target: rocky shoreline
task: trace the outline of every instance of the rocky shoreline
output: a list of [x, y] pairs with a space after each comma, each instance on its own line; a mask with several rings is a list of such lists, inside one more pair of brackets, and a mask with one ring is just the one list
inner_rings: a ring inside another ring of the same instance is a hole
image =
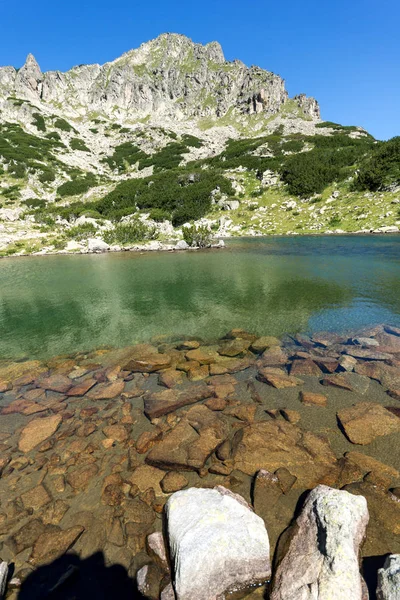
[[[87, 246], [74, 247], [70, 249], [57, 250], [43, 249], [41, 251], [29, 253], [25, 252], [19, 252], [9, 255], [0, 255], [0, 259], [4, 258], [48, 256], [101, 254], [110, 253], [137, 252], [135, 253], [154, 252], [167, 252], [209, 250], [212, 249], [221, 249], [226, 247], [226, 239], [247, 239], [250, 237], [286, 237], [289, 235], [296, 236], [301, 235], [295, 232], [287, 234], [262, 234], [251, 236], [247, 235], [243, 236], [235, 236], [231, 238], [220, 239], [203, 248], [190, 246], [183, 240], [176, 242], [166, 242], [154, 241], [143, 244], [137, 244], [126, 246], [110, 246], [101, 240], [97, 239], [88, 240]], [[358, 236], [395, 235], [400, 232], [398, 228], [387, 227], [376, 230], [364, 230], [351, 232], [339, 231], [333, 231], [321, 233], [308, 233], [304, 235], [315, 237], [332, 236]]]
[[206, 600], [228, 597], [312, 599], [319, 588], [319, 598], [348, 598], [397, 600], [400, 544], [400, 465], [398, 446], [400, 439], [400, 329], [382, 325], [345, 336], [331, 333], [261, 338], [238, 329], [212, 344], [195, 339], [161, 341], [120, 349], [103, 349], [40, 361], [0, 361], [0, 559], [13, 567], [7, 598], [42, 598], [51, 592], [57, 598], [81, 597], [88, 579], [115, 576], [114, 585], [125, 586], [118, 596], [185, 600], [195, 597]]

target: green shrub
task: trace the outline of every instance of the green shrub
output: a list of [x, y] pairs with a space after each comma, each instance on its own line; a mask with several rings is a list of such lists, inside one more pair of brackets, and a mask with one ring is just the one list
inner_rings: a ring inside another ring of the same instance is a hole
[[94, 128], [91, 128], [88, 130], [94, 134], [97, 134], [98, 133], [98, 129]]
[[75, 226], [68, 229], [65, 233], [68, 238], [75, 239], [79, 241], [87, 239], [94, 236], [98, 231], [96, 227], [91, 223], [83, 223], [85, 224]]
[[81, 214], [87, 218], [100, 219], [102, 219], [102, 217], [100, 213], [98, 211], [94, 210], [85, 210], [85, 211], [81, 213]]
[[370, 155], [364, 161], [354, 182], [354, 188], [362, 190], [368, 190], [375, 191], [387, 188], [393, 184], [400, 184], [400, 136], [378, 144], [374, 147]]
[[117, 185], [115, 189], [93, 205], [104, 217], [115, 219], [124, 214], [134, 213], [137, 209], [161, 209], [171, 215], [173, 224], [180, 225], [188, 221], [197, 220], [205, 215], [211, 209], [211, 193], [217, 186], [225, 195], [234, 196], [234, 191], [230, 181], [224, 178], [221, 172], [215, 169], [201, 170], [203, 169], [193, 170], [187, 167], [154, 174], [150, 177], [127, 180]]
[[45, 137], [48, 139], [57, 141], [61, 141], [61, 137], [58, 132], [49, 132], [51, 133], [47, 133]]
[[162, 222], [166, 220], [171, 220], [171, 214], [167, 211], [159, 208], [155, 208], [150, 211], [150, 218], [155, 221], [158, 222]]
[[197, 226], [193, 224], [187, 227], [183, 227], [182, 230], [183, 238], [189, 246], [203, 248], [211, 246], [212, 234], [206, 226]]
[[39, 211], [35, 212], [35, 222], [49, 227], [53, 227], [55, 224], [55, 220], [53, 216], [47, 212], [42, 211]]
[[26, 173], [26, 168], [24, 164], [20, 163], [13, 163], [9, 164], [8, 172], [11, 176], [12, 177], [16, 179], [21, 179], [25, 177]]
[[41, 138], [31, 134], [26, 133], [19, 125], [15, 124], [6, 123], [0, 125], [0, 155], [9, 166], [9, 172], [16, 177], [23, 177], [27, 169], [43, 171], [44, 163], [55, 165], [59, 163], [52, 153], [53, 150], [62, 147], [61, 143], [53, 139]]
[[65, 119], [61, 118], [57, 118], [54, 123], [54, 125], [56, 128], [66, 132], [76, 131]]
[[70, 148], [73, 150], [83, 151], [86, 152], [90, 152], [90, 151], [82, 140], [78, 138], [72, 138], [70, 141]]
[[36, 198], [32, 198], [21, 201], [23, 202], [21, 203], [32, 209], [43, 208], [46, 206], [46, 201], [42, 199]]
[[109, 244], [125, 244], [148, 240], [156, 239], [157, 235], [157, 229], [149, 227], [144, 223], [138, 219], [137, 219], [124, 223], [119, 223], [111, 230], [107, 230], [104, 235], [104, 241]]
[[199, 148], [203, 146], [203, 144], [202, 140], [194, 136], [187, 134], [186, 134], [182, 136], [182, 143], [186, 145], [188, 147], [192, 147]]
[[57, 188], [57, 194], [61, 197], [80, 195], [86, 193], [89, 189], [97, 184], [97, 179], [93, 174], [89, 173], [84, 177], [75, 179], [66, 182]]
[[104, 160], [110, 167], [112, 169], [117, 169], [120, 171], [126, 171], [128, 166], [132, 166], [142, 159], [148, 158], [146, 157], [148, 156], [135, 145], [130, 142], [126, 142], [116, 147], [115, 148], [112, 156], [109, 157]]
[[56, 175], [54, 171], [50, 169], [43, 168], [43, 170], [41, 174], [40, 174], [38, 178], [41, 183], [47, 183], [55, 181], [56, 177]]
[[45, 132], [46, 130], [46, 126], [44, 118], [40, 113], [33, 113], [34, 120], [33, 123], [39, 131]]

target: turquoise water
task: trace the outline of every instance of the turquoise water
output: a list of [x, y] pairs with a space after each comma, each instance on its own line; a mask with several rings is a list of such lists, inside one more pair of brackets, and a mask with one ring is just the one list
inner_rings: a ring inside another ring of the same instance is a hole
[[43, 357], [96, 348], [103, 345], [123, 346], [161, 335], [171, 336], [190, 335], [213, 340], [235, 327], [241, 327], [256, 333], [278, 335], [319, 330], [353, 330], [362, 326], [384, 322], [400, 326], [400, 236], [308, 236], [304, 237], [276, 237], [229, 240], [225, 250], [176, 253], [130, 253], [94, 255], [11, 258], [0, 260], [0, 357]]

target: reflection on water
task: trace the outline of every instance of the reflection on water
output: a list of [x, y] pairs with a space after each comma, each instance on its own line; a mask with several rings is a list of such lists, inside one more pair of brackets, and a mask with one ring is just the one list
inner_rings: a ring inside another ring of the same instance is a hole
[[172, 254], [163, 253], [139, 255], [130, 253], [93, 256], [68, 256], [0, 260], [0, 357], [35, 356], [42, 357], [106, 345], [121, 346], [148, 339], [156, 335], [195, 335], [207, 339], [216, 338], [233, 327], [242, 327], [260, 334], [280, 335], [293, 332], [326, 329], [341, 331], [379, 322], [385, 322], [400, 325], [400, 236], [356, 237], [326, 237], [246, 239], [230, 241], [226, 250]]

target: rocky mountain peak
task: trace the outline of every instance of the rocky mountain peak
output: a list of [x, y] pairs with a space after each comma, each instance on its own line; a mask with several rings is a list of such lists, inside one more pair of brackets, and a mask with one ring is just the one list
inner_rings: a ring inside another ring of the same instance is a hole
[[28, 54], [25, 63], [21, 69], [17, 72], [15, 80], [15, 92], [23, 97], [25, 97], [37, 99], [38, 94], [40, 97], [43, 79], [43, 75], [39, 66], [36, 60], [32, 54]]
[[233, 124], [247, 115], [258, 115], [267, 118], [281, 114], [284, 106], [286, 110], [285, 114], [309, 120], [319, 120], [319, 106], [315, 100], [302, 96], [289, 100], [284, 81], [281, 77], [258, 67], [248, 67], [238, 60], [226, 61], [221, 46], [217, 41], [204, 44], [196, 43], [183, 34], [165, 33], [116, 59], [103, 65], [80, 65], [65, 73], [54, 71], [43, 73], [33, 55], [29, 54], [24, 65], [19, 71], [0, 69], [0, 99], [14, 96], [45, 104], [49, 107], [57, 106], [64, 107], [65, 116], [85, 118], [88, 113], [95, 112], [108, 119], [129, 122], [143, 119], [197, 122], [202, 119], [216, 120], [225, 117]]

